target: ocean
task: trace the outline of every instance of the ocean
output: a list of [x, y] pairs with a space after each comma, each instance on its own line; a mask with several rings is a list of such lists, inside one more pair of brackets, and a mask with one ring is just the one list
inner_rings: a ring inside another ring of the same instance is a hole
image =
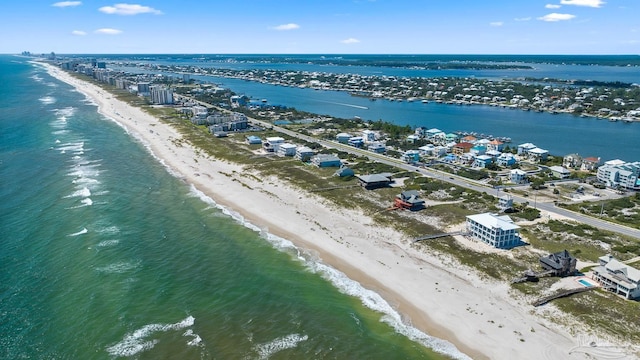
[[102, 359], [125, 358], [148, 359], [422, 359], [466, 358], [449, 343], [430, 337], [405, 324], [398, 313], [376, 293], [366, 289], [288, 242], [247, 223], [231, 209], [225, 209], [171, 173], [143, 145], [116, 123], [97, 113], [97, 106], [69, 86], [49, 76], [43, 68], [19, 57], [0, 55], [2, 109], [0, 117], [0, 359]]

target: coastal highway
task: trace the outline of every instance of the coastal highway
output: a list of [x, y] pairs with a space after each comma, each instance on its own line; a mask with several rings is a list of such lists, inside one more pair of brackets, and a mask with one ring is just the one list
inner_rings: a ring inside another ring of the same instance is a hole
[[[418, 167], [404, 162], [398, 159], [393, 158], [333, 141], [324, 140], [309, 136], [260, 120], [249, 118], [250, 122], [258, 126], [265, 128], [269, 128], [286, 135], [313, 143], [317, 143], [325, 147], [342, 151], [355, 155], [367, 157], [370, 160], [389, 165], [407, 171], [414, 171], [423, 175], [443, 181], [472, 190], [493, 195], [497, 195], [498, 190], [477, 182], [455, 175], [428, 168]], [[601, 219], [588, 216], [564, 209], [556, 206], [552, 203], [536, 202], [534, 206], [538, 209], [559, 215], [575, 221], [601, 229], [622, 234], [636, 239], [640, 239], [640, 230], [617, 224]], [[180, 98], [185, 98], [200, 103], [205, 106], [222, 112], [226, 112], [230, 113], [232, 111], [198, 101], [192, 98], [180, 95]], [[521, 203], [530, 202], [530, 199], [520, 196], [514, 194], [510, 194], [515, 202]]]

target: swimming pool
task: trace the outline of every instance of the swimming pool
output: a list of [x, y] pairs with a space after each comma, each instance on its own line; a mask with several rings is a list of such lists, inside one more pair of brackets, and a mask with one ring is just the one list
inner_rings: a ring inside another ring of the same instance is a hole
[[590, 282], [584, 279], [580, 279], [576, 281], [580, 282], [579, 283], [586, 287], [591, 287], [595, 285]]

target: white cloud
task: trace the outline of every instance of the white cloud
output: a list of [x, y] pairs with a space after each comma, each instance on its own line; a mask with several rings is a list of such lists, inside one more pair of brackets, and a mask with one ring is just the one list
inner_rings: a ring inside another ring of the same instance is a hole
[[529, 21], [533, 18], [529, 17], [525, 17], [523, 18], [516, 18], [513, 20], [518, 21]]
[[598, 8], [602, 6], [601, 5], [605, 4], [605, 2], [601, 0], [562, 0], [559, 2], [563, 5], [570, 5], [581, 6]]
[[74, 35], [81, 36], [87, 35], [88, 34], [84, 31], [80, 30], [74, 30], [70, 33]]
[[103, 28], [95, 30], [95, 33], [100, 34], [112, 35], [116, 35], [122, 33], [122, 31], [117, 29], [107, 28]]
[[52, 6], [57, 7], [69, 7], [78, 6], [82, 4], [82, 2], [80, 1], [63, 1], [61, 2], [57, 2], [53, 4], [52, 5]]
[[561, 5], [555, 4], [547, 4], [546, 3], [545, 8], [550, 9], [557, 9], [561, 7]]
[[554, 22], [570, 20], [576, 17], [575, 15], [569, 14], [552, 13], [546, 15], [542, 17], [538, 17], [537, 19], [543, 21], [550, 22]]
[[492, 22], [491, 21], [490, 26], [495, 27], [499, 27], [504, 25], [504, 23], [500, 21], [496, 21], [498, 22]]
[[344, 44], [351, 44], [360, 43], [360, 40], [359, 40], [355, 38], [349, 38], [347, 39], [341, 40], [340, 42]]
[[130, 4], [120, 3], [113, 6], [108, 6], [100, 7], [99, 10], [100, 11], [107, 14], [126, 15], [135, 15], [145, 13], [150, 13], [158, 15], [162, 14], [162, 12], [153, 8], [147, 6], [143, 6], [138, 4]]
[[301, 27], [297, 24], [293, 23], [287, 23], [289, 24], [284, 24], [273, 27], [272, 28], [272, 29], [280, 31], [286, 31], [299, 29]]

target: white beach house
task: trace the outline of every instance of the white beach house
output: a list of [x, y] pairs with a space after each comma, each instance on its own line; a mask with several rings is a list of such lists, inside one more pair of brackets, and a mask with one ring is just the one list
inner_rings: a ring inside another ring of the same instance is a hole
[[599, 258], [599, 266], [593, 269], [593, 279], [600, 283], [604, 289], [611, 291], [628, 299], [636, 299], [640, 298], [640, 270], [622, 263], [609, 254]]
[[482, 214], [471, 215], [466, 217], [467, 220], [466, 224], [468, 235], [472, 237], [497, 248], [509, 248], [517, 246], [521, 244], [521, 240], [519, 234], [519, 226], [515, 225], [511, 218], [507, 215], [499, 216], [496, 214], [484, 213]]

